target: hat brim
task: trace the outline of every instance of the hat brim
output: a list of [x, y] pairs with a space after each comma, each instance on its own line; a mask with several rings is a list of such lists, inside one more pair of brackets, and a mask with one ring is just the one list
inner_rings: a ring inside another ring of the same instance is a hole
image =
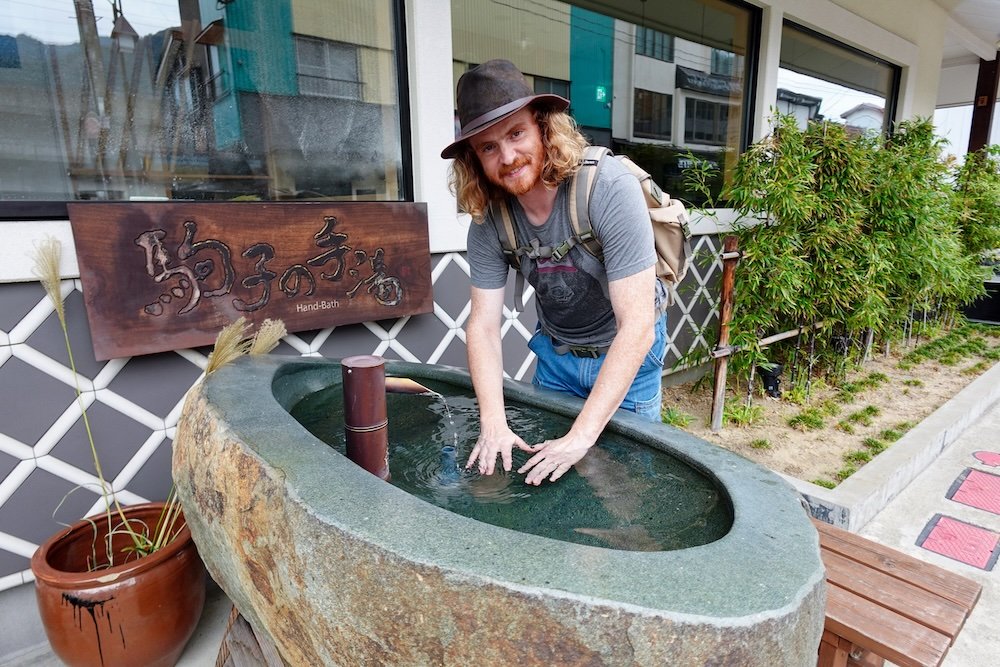
[[550, 107], [558, 111], [563, 111], [569, 107], [570, 101], [560, 96], [552, 94], [541, 94], [523, 98], [523, 103], [512, 109], [505, 109], [494, 118], [488, 118], [478, 123], [475, 127], [464, 132], [441, 152], [441, 157], [445, 159], [454, 158], [460, 151], [463, 143], [470, 138], [488, 129], [496, 124], [518, 112], [527, 106], [533, 104], [538, 104]]

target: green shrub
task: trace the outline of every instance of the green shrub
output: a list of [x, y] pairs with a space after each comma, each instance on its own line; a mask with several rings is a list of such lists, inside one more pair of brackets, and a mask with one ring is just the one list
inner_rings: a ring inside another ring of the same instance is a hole
[[848, 434], [855, 434], [855, 429], [852, 423], [847, 418], [838, 422], [836, 428]]
[[838, 470], [834, 475], [835, 479], [842, 482], [843, 481], [852, 475], [857, 472], [857, 467], [851, 465], [847, 465]]
[[788, 425], [794, 429], [803, 431], [810, 430], [817, 430], [823, 428], [825, 424], [822, 414], [816, 408], [806, 408], [798, 414], [787, 421]]
[[690, 425], [691, 421], [693, 420], [693, 416], [671, 406], [667, 406], [661, 412], [661, 418], [664, 423], [680, 428], [685, 428]]
[[890, 443], [897, 441], [903, 435], [900, 431], [893, 429], [884, 429], [879, 435], [879, 439], [884, 441]]
[[763, 408], [758, 405], [748, 405], [741, 403], [736, 405], [726, 404], [723, 411], [725, 420], [729, 423], [739, 427], [750, 425], [760, 419], [763, 414]]
[[862, 444], [870, 450], [873, 455], [877, 455], [886, 449], [888, 445], [880, 439], [873, 437], [868, 437], [864, 439]]
[[854, 450], [845, 453], [842, 458], [848, 463], [852, 463], [858, 465], [862, 465], [871, 460], [872, 454], [867, 450]]

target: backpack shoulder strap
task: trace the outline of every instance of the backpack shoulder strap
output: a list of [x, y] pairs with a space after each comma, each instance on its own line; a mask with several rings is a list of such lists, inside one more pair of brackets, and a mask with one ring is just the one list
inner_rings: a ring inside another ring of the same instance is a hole
[[502, 202], [491, 202], [488, 211], [489, 217], [494, 227], [507, 263], [517, 271], [521, 265], [517, 250], [519, 246], [510, 202], [506, 200]]
[[570, 187], [569, 196], [572, 203], [570, 207], [570, 219], [574, 232], [574, 240], [581, 245], [592, 255], [603, 262], [603, 251], [600, 243], [593, 231], [590, 216], [589, 206], [601, 160], [606, 156], [611, 155], [611, 151], [605, 147], [597, 146], [589, 146], [585, 151], [583, 160], [580, 168], [573, 177]]
[[491, 202], [488, 211], [488, 216], [495, 230], [507, 263], [515, 272], [515, 308], [522, 313], [526, 307], [524, 294], [525, 288], [525, 280], [521, 270], [521, 255], [524, 251], [518, 242], [512, 207], [508, 199], [501, 202]]

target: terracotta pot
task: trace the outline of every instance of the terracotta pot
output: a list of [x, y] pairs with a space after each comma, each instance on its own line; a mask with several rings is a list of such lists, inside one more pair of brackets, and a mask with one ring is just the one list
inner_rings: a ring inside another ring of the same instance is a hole
[[[87, 572], [87, 559], [95, 548], [99, 559], [105, 556], [106, 516], [98, 515], [90, 518], [97, 524], [97, 540], [92, 523], [82, 520], [43, 543], [32, 557], [31, 568], [36, 580], [36, 594], [42, 621], [53, 652], [68, 665], [75, 667], [154, 667], [175, 665], [198, 623], [205, 602], [206, 571], [186, 526], [172, 543], [148, 556], [109, 568]], [[125, 508], [125, 516], [155, 525], [165, 503], [148, 503]], [[130, 542], [127, 535], [116, 535], [112, 540], [117, 559], [121, 556], [120, 549]]]

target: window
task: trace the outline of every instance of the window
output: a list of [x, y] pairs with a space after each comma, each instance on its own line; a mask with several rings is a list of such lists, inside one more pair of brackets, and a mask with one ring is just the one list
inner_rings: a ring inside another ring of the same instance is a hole
[[343, 44], [305, 37], [295, 37], [299, 90], [301, 94], [361, 100], [361, 84], [359, 80], [358, 49], [355, 45]]
[[634, 128], [633, 132], [636, 137], [641, 137], [666, 140], [671, 139], [672, 107], [672, 96], [640, 89], [635, 89]]
[[636, 37], [635, 54], [641, 55], [667, 62], [673, 62], [673, 36], [650, 28], [640, 27], [636, 27]]
[[802, 127], [810, 120], [822, 120], [846, 125], [848, 129], [858, 133], [871, 132], [888, 133], [895, 113], [900, 74], [898, 67], [790, 22], [785, 22], [782, 30], [777, 107], [783, 113], [794, 115]]
[[219, 47], [215, 45], [207, 46], [205, 69], [207, 69], [206, 94], [209, 100], [213, 101], [217, 100], [229, 92], [228, 77], [226, 72], [222, 65], [222, 61]]
[[735, 58], [735, 54], [719, 49], [712, 49], [711, 72], [712, 74], [729, 76], [733, 74]]
[[[698, 205], [705, 198], [684, 188], [684, 172], [692, 163], [687, 153], [694, 152], [698, 160], [719, 165], [722, 176], [711, 184], [717, 198], [751, 133], [750, 77], [756, 69], [756, 32], [760, 23], [760, 10], [741, 0], [671, 0], [667, 2], [622, 3], [615, 0], [500, 2], [493, 0], [451, 0], [453, 69], [454, 81], [472, 64], [499, 57], [510, 60], [534, 80], [535, 92], [554, 92], [571, 100], [570, 113], [589, 141], [631, 157], [669, 193]], [[689, 98], [704, 102], [691, 110], [690, 129], [681, 125], [688, 121], [686, 103]]]
[[726, 145], [727, 137], [729, 114], [729, 106], [721, 103], [698, 99], [688, 98], [685, 105], [685, 142], [693, 144]]
[[533, 88], [536, 94], [554, 94], [568, 99], [570, 96], [570, 85], [568, 81], [560, 80], [539, 76], [535, 76]]
[[0, 35], [0, 68], [11, 68], [13, 69], [20, 68], [20, 60], [18, 52], [18, 46], [15, 38], [11, 35]]
[[[107, 200], [399, 200], [411, 197], [407, 138], [401, 121], [406, 101], [395, 29], [403, 0], [355, 0], [239, 2], [164, 0], [155, 3], [125, 2], [120, 20], [112, 20], [110, 11], [86, 12], [86, 3], [13, 3], [0, 26], [0, 97], [4, 120], [0, 125], [0, 216], [65, 217], [65, 202], [84, 199]], [[103, 63], [92, 71], [86, 63]]]

